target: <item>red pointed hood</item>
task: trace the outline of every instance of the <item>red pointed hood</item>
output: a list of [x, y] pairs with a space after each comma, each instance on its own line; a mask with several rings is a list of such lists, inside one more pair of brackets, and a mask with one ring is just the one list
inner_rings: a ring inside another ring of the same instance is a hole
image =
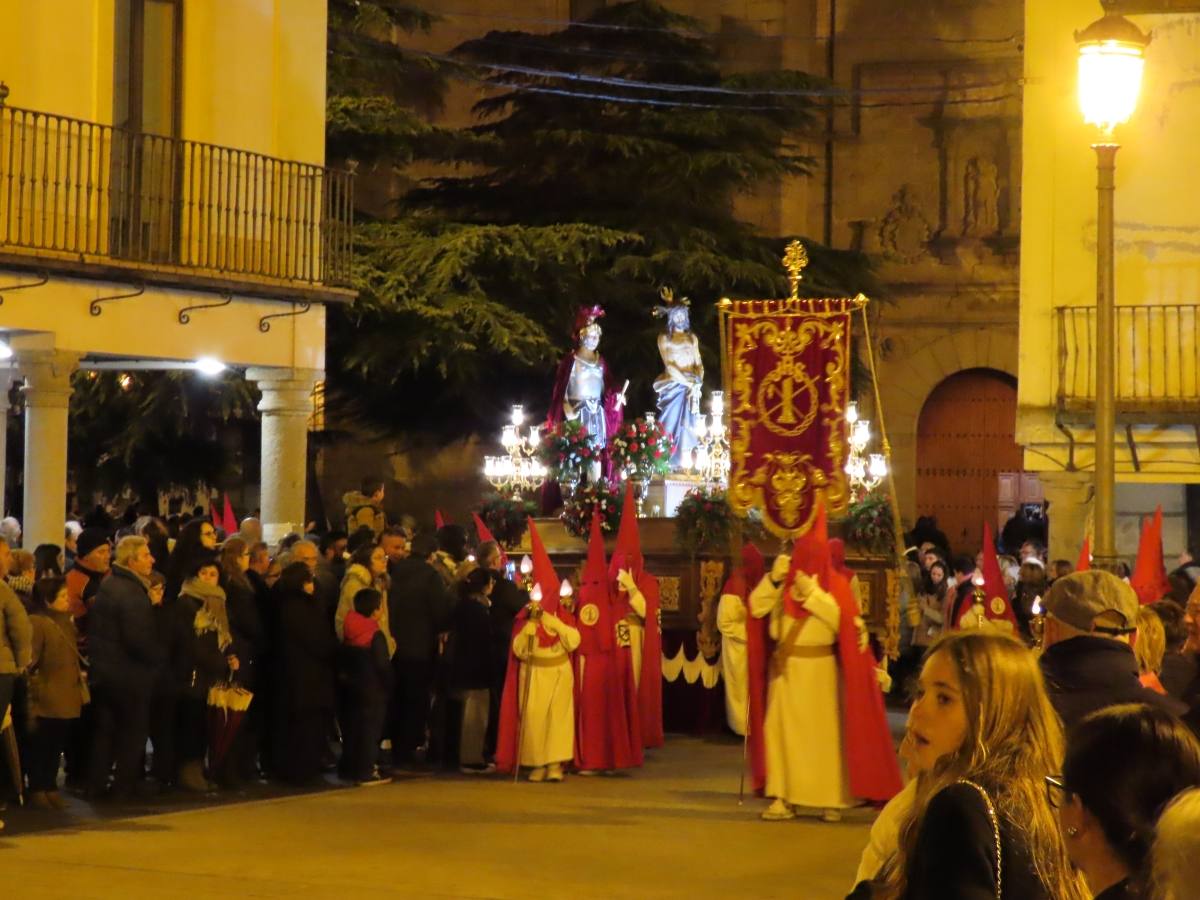
[[854, 572], [846, 564], [846, 554], [844, 541], [840, 538], [833, 538], [828, 541], [831, 566], [848, 580], [854, 577]]
[[809, 614], [792, 596], [792, 586], [797, 572], [803, 572], [814, 578], [823, 590], [830, 590], [830, 576], [831, 566], [826, 514], [823, 500], [818, 500], [817, 512], [813, 523], [808, 532], [798, 537], [794, 543], [784, 589], [784, 608], [788, 615], [802, 619]]
[[439, 530], [444, 527], [447, 523], [440, 509], [435, 510], [435, 528]]
[[239, 530], [237, 522], [228, 494], [223, 494], [223, 508], [222, 525], [227, 537], [235, 534]]
[[1091, 564], [1090, 538], [1085, 536], [1075, 568], [1076, 573], [1090, 570]]
[[615, 579], [620, 568], [628, 568], [636, 578], [643, 568], [644, 562], [640, 545], [640, 537], [632, 484], [627, 481], [621, 518], [613, 556], [610, 562], [608, 574], [610, 579]]
[[607, 586], [608, 579], [604, 544], [599, 515], [594, 513], [591, 524], [586, 562], [582, 574], [582, 584], [595, 584]]
[[747, 542], [743, 544], [741, 553], [742, 561], [743, 576], [747, 590], [752, 590], [761, 580], [765, 570], [765, 560], [760, 550], [753, 543]]
[[478, 538], [481, 543], [490, 541], [496, 543], [499, 548], [502, 568], [507, 568], [508, 561], [508, 557], [503, 546], [495, 537], [481, 517], [473, 511], [472, 515], [476, 529]]
[[1160, 504], [1156, 509], [1153, 519], [1144, 526], [1141, 535], [1135, 568], [1130, 583], [1142, 604], [1154, 602], [1170, 593], [1170, 584], [1167, 578], [1162, 549], [1162, 508]]
[[561, 582], [557, 575], [532, 518], [528, 518], [528, 525], [532, 550], [531, 555], [533, 566], [532, 574], [534, 583], [540, 586], [542, 591], [541, 605], [544, 611], [556, 615], [559, 611], [559, 593]]

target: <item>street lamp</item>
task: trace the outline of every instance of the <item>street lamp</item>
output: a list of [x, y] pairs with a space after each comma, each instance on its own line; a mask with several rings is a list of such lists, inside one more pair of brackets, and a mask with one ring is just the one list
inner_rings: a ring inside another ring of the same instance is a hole
[[1095, 437], [1095, 557], [1098, 568], [1111, 568], [1117, 562], [1114, 527], [1115, 463], [1115, 300], [1114, 277], [1114, 208], [1115, 158], [1119, 146], [1113, 139], [1114, 128], [1128, 121], [1136, 107], [1144, 64], [1144, 54], [1150, 38], [1129, 20], [1110, 12], [1075, 35], [1078, 48], [1079, 101], [1085, 122], [1101, 129], [1101, 140], [1093, 144], [1098, 166], [1096, 364]]

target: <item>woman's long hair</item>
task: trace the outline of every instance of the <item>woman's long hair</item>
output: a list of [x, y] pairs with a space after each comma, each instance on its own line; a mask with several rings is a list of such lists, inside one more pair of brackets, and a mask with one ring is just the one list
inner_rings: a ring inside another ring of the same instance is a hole
[[218, 558], [222, 584], [226, 587], [232, 583], [248, 592], [253, 591], [248, 579], [240, 565], [240, 559], [243, 553], [247, 552], [247, 542], [239, 537], [230, 537], [223, 544]]
[[979, 784], [989, 792], [1005, 831], [1027, 847], [1033, 867], [1049, 896], [1063, 900], [1082, 900], [1089, 896], [1081, 878], [1072, 869], [1045, 786], [1044, 777], [1057, 772], [1064, 751], [1061, 725], [1047, 695], [1037, 660], [1027, 647], [1012, 637], [992, 631], [972, 630], [945, 634], [931, 646], [925, 658], [945, 653], [959, 676], [968, 729], [960, 750], [939, 759], [932, 770], [920, 776], [914, 806], [901, 826], [897, 859], [884, 896], [899, 897], [904, 893], [924, 815], [930, 801], [938, 792], [965, 778]]
[[1070, 733], [1061, 775], [1067, 792], [1076, 795], [1101, 828], [1111, 852], [1129, 869], [1136, 884], [1148, 886], [1150, 855], [1160, 814], [1173, 798], [1182, 791], [1200, 786], [1200, 745], [1185, 724], [1166, 711], [1142, 704], [1128, 704], [1104, 708], [1084, 718]]

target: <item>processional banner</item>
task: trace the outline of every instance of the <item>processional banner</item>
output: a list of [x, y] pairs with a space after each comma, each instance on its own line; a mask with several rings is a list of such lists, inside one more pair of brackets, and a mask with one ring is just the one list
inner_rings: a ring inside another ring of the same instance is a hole
[[830, 299], [807, 299], [795, 297], [799, 271], [793, 268], [793, 298], [782, 300], [722, 301], [720, 305], [723, 361], [730, 412], [730, 451], [729, 502], [737, 512], [760, 509], [765, 527], [780, 538], [792, 539], [807, 532], [814, 519], [819, 497], [830, 514], [844, 513], [850, 499], [846, 476], [847, 428], [845, 412], [849, 394], [851, 316], [867, 302], [865, 297]]

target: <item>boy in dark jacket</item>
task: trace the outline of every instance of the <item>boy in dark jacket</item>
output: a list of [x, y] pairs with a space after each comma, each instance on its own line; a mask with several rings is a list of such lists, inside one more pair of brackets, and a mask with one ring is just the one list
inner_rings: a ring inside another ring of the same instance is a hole
[[392, 669], [386, 641], [379, 625], [382, 612], [382, 596], [378, 590], [366, 588], [357, 592], [353, 600], [354, 610], [348, 613], [344, 621], [344, 638], [341, 653], [343, 679], [347, 687], [346, 695], [349, 707], [346, 718], [347, 725], [343, 750], [345, 758], [344, 769], [359, 787], [388, 783], [390, 779], [381, 777], [375, 767], [392, 685]]

